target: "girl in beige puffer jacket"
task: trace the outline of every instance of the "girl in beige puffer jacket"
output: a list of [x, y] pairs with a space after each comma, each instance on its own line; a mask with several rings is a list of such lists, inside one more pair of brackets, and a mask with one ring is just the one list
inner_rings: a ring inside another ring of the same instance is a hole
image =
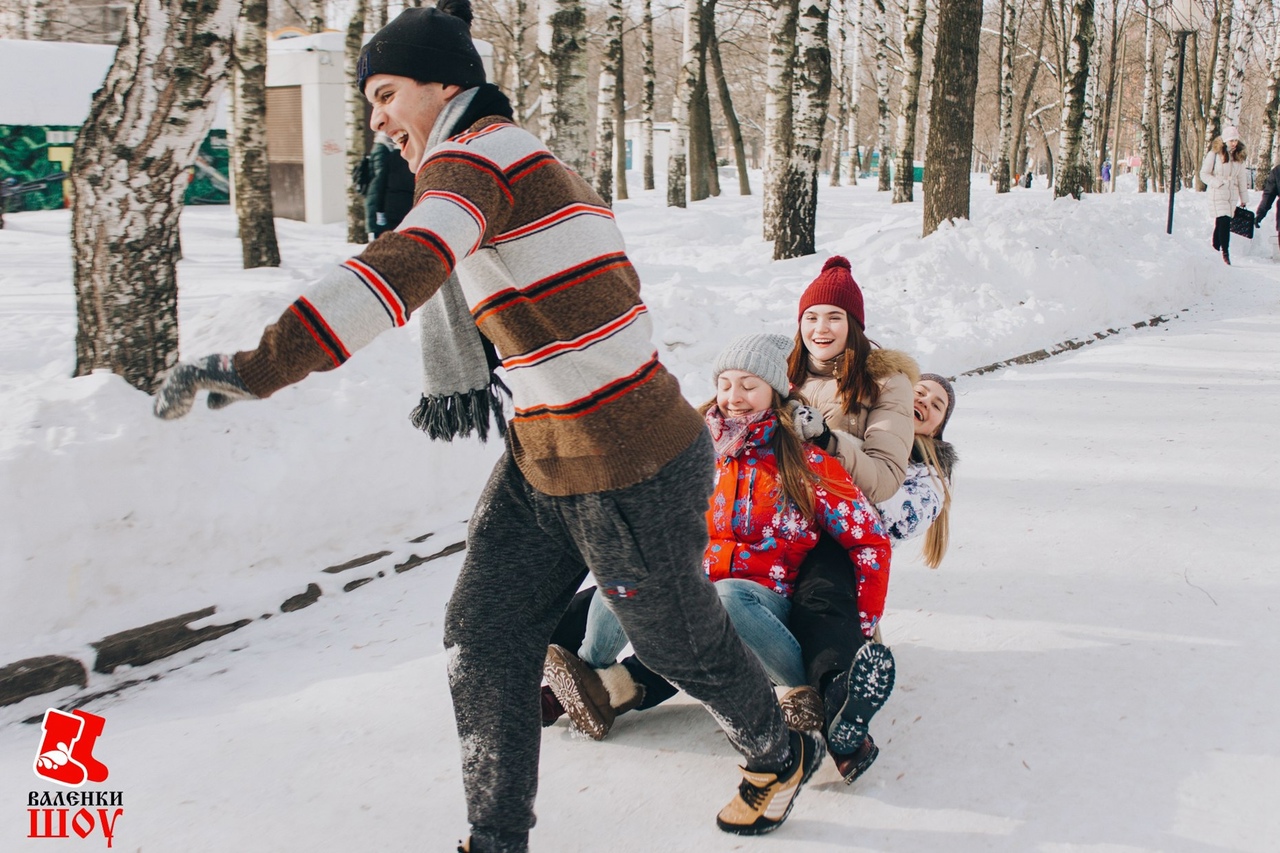
[[[837, 457], [866, 496], [875, 504], [892, 497], [904, 481], [914, 437], [914, 386], [919, 379], [919, 368], [907, 354], [877, 347], [866, 337], [863, 298], [846, 258], [835, 256], [826, 261], [821, 272], [801, 296], [795, 345], [788, 363], [789, 380], [822, 415], [817, 436], [804, 435]], [[798, 722], [810, 718], [815, 707], [825, 723], [829, 749], [845, 782], [854, 781], [870, 766], [879, 752], [866, 726], [873, 714], [885, 703], [893, 686], [895, 667], [890, 649], [875, 640], [866, 643], [860, 630], [857, 577], [830, 538], [823, 537], [800, 566], [792, 599], [790, 630], [800, 644], [808, 683], [783, 697], [784, 714]]]

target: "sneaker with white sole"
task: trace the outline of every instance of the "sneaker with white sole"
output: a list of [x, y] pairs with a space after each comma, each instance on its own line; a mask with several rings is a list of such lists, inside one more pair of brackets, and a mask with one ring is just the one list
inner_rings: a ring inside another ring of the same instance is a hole
[[773, 831], [785, 821], [801, 788], [811, 777], [822, 762], [826, 751], [820, 734], [816, 732], [804, 732], [789, 729], [791, 758], [786, 768], [777, 773], [753, 772], [741, 767], [743, 778], [735, 798], [717, 815], [717, 825], [722, 831], [742, 835], [759, 835]]

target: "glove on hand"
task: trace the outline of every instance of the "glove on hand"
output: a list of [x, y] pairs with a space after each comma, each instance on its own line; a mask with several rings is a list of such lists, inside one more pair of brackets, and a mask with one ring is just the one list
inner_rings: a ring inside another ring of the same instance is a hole
[[801, 440], [817, 444], [825, 450], [830, 437], [830, 431], [821, 413], [816, 409], [803, 405], [794, 400], [788, 405], [793, 417], [794, 431]]
[[181, 363], [171, 370], [156, 394], [153, 413], [158, 417], [168, 420], [176, 419], [188, 413], [194, 404], [196, 393], [201, 390], [209, 391], [207, 404], [210, 409], [221, 409], [239, 400], [258, 399], [247, 388], [236, 372], [230, 355], [214, 354], [205, 357], [194, 363]]

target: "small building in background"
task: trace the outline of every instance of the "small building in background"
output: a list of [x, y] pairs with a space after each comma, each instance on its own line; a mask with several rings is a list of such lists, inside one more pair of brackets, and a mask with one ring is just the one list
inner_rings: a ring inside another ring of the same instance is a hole
[[346, 161], [346, 77], [344, 67], [344, 35], [338, 31], [300, 35], [292, 27], [268, 41], [266, 130], [273, 208], [276, 216], [316, 224], [339, 222], [345, 220], [347, 176]]
[[[641, 119], [626, 119], [624, 126], [626, 141], [627, 163], [626, 167], [628, 171], [634, 170], [639, 171], [643, 169], [645, 146]], [[654, 122], [654, 170], [658, 173], [666, 173], [670, 147], [669, 142], [673, 126], [671, 122]]]
[[[288, 26], [268, 41], [266, 130], [274, 215], [318, 225], [345, 221], [349, 176], [346, 164], [347, 83], [344, 67], [344, 33], [333, 31], [310, 35]], [[92, 96], [101, 86], [116, 52], [113, 45], [0, 39], [0, 181], [29, 182], [70, 168], [74, 139], [89, 112]], [[186, 195], [187, 204], [227, 204], [230, 198], [227, 97], [224, 93], [212, 131], [202, 144]], [[67, 206], [71, 182], [65, 181], [8, 200], [10, 211], [52, 209]], [[490, 80], [493, 76], [492, 44], [475, 40]], [[369, 107], [366, 101], [365, 150], [373, 137], [367, 126]]]
[[[62, 171], [70, 173], [74, 141], [90, 109], [92, 96], [102, 85], [115, 53], [115, 46], [69, 42], [0, 40], [0, 180], [19, 185]], [[229, 199], [227, 121], [226, 105], [219, 105], [212, 129], [200, 147], [196, 165], [190, 170], [185, 200], [189, 204], [225, 204]], [[70, 183], [69, 179], [7, 199], [8, 211], [57, 209], [69, 205]]]

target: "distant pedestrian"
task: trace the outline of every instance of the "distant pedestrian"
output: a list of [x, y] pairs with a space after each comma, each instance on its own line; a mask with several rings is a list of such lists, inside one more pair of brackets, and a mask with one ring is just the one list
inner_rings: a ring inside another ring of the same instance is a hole
[[1110, 160], [1108, 157], [1103, 163], [1101, 171], [1101, 176], [1103, 184], [1108, 184], [1111, 182], [1112, 174], [1112, 165]]
[[1247, 173], [1244, 162], [1246, 154], [1236, 126], [1226, 126], [1221, 137], [1214, 139], [1200, 169], [1200, 178], [1208, 187], [1212, 212], [1215, 219], [1212, 241], [1213, 248], [1221, 251], [1223, 261], [1230, 265], [1229, 247], [1231, 221], [1237, 206], [1248, 206]]
[[[1265, 179], [1260, 203], [1255, 214], [1256, 223], [1260, 223], [1273, 204], [1280, 189], [1280, 165], [1274, 166]], [[1276, 216], [1278, 240], [1280, 238], [1280, 213]]]
[[1030, 189], [1032, 185], [1032, 174], [1031, 170], [1028, 170], [1023, 177], [1023, 188]]
[[371, 171], [370, 181], [365, 200], [367, 230], [372, 241], [383, 233], [395, 229], [413, 206], [414, 175], [392, 140], [386, 134], [378, 132], [369, 155]]

